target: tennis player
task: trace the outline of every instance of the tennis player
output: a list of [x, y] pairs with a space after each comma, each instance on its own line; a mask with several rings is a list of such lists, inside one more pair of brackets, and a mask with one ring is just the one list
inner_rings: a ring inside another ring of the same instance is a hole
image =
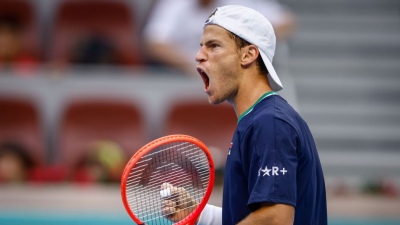
[[[232, 105], [238, 118], [237, 127], [230, 145], [225, 170], [222, 208], [210, 205], [205, 206], [197, 224], [206, 225], [260, 224], [289, 225], [327, 225], [326, 193], [323, 173], [315, 144], [311, 133], [306, 123], [300, 116], [277, 92], [283, 88], [280, 80], [272, 64], [276, 43], [274, 31], [269, 21], [257, 11], [241, 6], [230, 5], [217, 8], [205, 23], [199, 51], [196, 56], [197, 70], [203, 79], [206, 93], [211, 104], [217, 104], [227, 101]], [[181, 210], [177, 207], [176, 214]]]

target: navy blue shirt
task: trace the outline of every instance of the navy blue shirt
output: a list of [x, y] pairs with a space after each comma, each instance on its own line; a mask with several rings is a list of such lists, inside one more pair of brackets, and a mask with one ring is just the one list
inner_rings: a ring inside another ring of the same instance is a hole
[[295, 216], [294, 225], [327, 225], [326, 193], [323, 173], [315, 144], [311, 133], [306, 123], [294, 109], [281, 97], [272, 91], [263, 95], [253, 106], [240, 116], [236, 130], [228, 153], [224, 179], [223, 204], [223, 225], [230, 225], [237, 224], [253, 211], [259, 208], [262, 202], [287, 204], [295, 207]]

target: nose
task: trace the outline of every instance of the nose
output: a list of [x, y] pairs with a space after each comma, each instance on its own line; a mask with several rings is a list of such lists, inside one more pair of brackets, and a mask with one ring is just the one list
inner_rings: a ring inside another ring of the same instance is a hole
[[201, 46], [195, 57], [195, 60], [200, 63], [201, 62], [205, 61], [206, 59], [206, 57], [203, 51], [201, 50], [203, 49]]

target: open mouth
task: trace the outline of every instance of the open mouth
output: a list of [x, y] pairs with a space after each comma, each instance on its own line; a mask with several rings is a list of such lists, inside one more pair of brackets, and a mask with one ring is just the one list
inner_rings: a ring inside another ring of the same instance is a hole
[[201, 77], [204, 83], [204, 90], [207, 91], [209, 86], [209, 78], [207, 74], [202, 69], [198, 67], [197, 70]]

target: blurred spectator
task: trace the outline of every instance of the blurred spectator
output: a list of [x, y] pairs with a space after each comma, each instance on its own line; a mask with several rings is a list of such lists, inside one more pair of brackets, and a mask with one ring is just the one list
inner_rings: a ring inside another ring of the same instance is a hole
[[73, 172], [73, 180], [80, 183], [115, 183], [120, 181], [123, 170], [127, 161], [125, 154], [119, 145], [113, 142], [107, 141], [98, 141], [91, 144], [86, 154], [82, 158], [76, 165]]
[[77, 64], [91, 65], [96, 64], [104, 64], [109, 65], [116, 64], [120, 64], [122, 63], [117, 54], [115, 47], [112, 42], [103, 36], [94, 34], [95, 35], [89, 35], [77, 40], [75, 47], [72, 48], [70, 63]]
[[376, 195], [383, 195], [389, 197], [397, 197], [399, 196], [399, 192], [395, 182], [389, 179], [370, 179], [372, 180], [368, 180], [363, 186], [361, 190], [363, 194]]
[[76, 65], [106, 65], [129, 66], [142, 66], [144, 62], [137, 29], [136, 12], [131, 6], [130, 1], [118, 0], [107, 1], [85, 0], [60, 1], [55, 8], [54, 17], [50, 34], [48, 48], [49, 66], [57, 72], [63, 72], [71, 68]]
[[189, 75], [197, 74], [195, 69], [196, 63], [194, 58], [199, 48], [200, 39], [202, 34], [202, 29], [199, 29], [213, 10], [218, 6], [234, 4], [243, 5], [256, 8], [268, 18], [274, 27], [278, 41], [284, 41], [292, 32], [295, 25], [295, 19], [291, 12], [274, 0], [250, 0], [246, 1], [232, 0], [158, 0], [154, 7], [151, 15], [144, 29], [144, 38], [146, 47], [150, 58], [156, 66], [159, 65], [174, 68]]
[[28, 153], [27, 149], [23, 146], [15, 143], [8, 142], [4, 143], [0, 146], [0, 183], [19, 183], [24, 182], [28, 180], [31, 172], [35, 165], [33, 160]]
[[13, 72], [18, 75], [25, 76], [33, 75], [33, 71], [37, 68], [39, 62], [38, 59], [24, 49], [23, 40], [24, 25], [17, 17], [10, 15], [1, 15], [0, 18], [0, 70]]

